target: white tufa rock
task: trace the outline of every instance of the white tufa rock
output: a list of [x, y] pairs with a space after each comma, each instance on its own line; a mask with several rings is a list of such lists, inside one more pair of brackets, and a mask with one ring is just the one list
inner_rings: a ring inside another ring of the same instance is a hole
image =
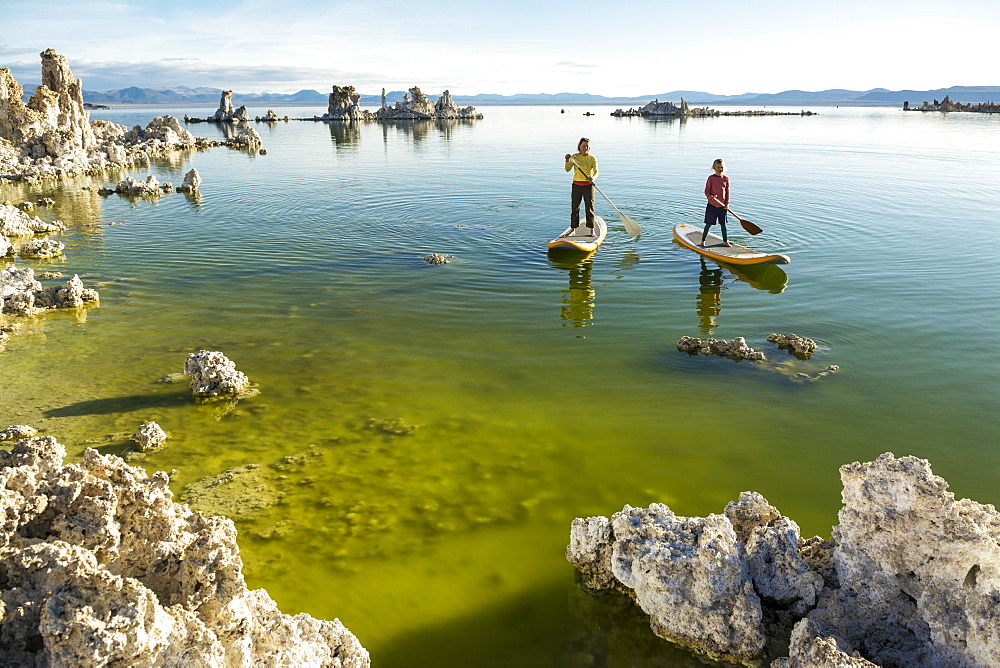
[[138, 126], [130, 130], [121, 125], [102, 120], [91, 121], [82, 101], [82, 82], [73, 77], [65, 58], [50, 49], [42, 53], [42, 83], [26, 105], [23, 101], [23, 89], [7, 68], [0, 68], [0, 179], [23, 180], [27, 182], [125, 166], [147, 164], [152, 156], [168, 154], [178, 150], [219, 144], [204, 138], [195, 138], [170, 116], [157, 117], [144, 129]]
[[164, 442], [168, 437], [167, 433], [154, 421], [150, 421], [142, 424], [130, 438], [138, 444], [141, 451], [149, 451], [161, 448]]
[[793, 333], [784, 335], [773, 333], [767, 336], [768, 342], [773, 342], [777, 344], [779, 349], [787, 349], [792, 354], [801, 359], [809, 359], [811, 355], [816, 349], [817, 345], [814, 340], [804, 337], [800, 337]]
[[765, 360], [765, 355], [748, 346], [744, 337], [736, 337], [730, 342], [723, 339], [702, 339], [683, 335], [677, 344], [678, 350], [692, 354], [716, 355], [739, 361], [746, 359], [751, 360]]
[[213, 397], [223, 395], [239, 395], [249, 387], [249, 381], [247, 376], [235, 368], [235, 364], [220, 352], [202, 350], [196, 353], [190, 353], [185, 360], [184, 371], [190, 378], [190, 388], [195, 397]]
[[450, 94], [447, 90], [441, 95], [437, 103], [434, 103], [415, 85], [404, 95], [403, 99], [392, 106], [387, 106], [384, 102], [384, 94], [382, 107], [375, 112], [375, 119], [380, 120], [407, 120], [459, 118], [464, 119], [481, 119], [483, 115], [477, 112], [474, 107], [459, 108], [453, 101]]
[[35, 234], [62, 231], [67, 227], [60, 221], [46, 222], [37, 217], [33, 217], [14, 206], [0, 203], [0, 234], [10, 237], [25, 236], [30, 236]]
[[422, 259], [428, 263], [437, 265], [450, 263], [449, 262], [456, 257], [453, 255], [440, 254], [436, 253], [432, 253], [422, 257]]
[[174, 501], [165, 472], [148, 475], [143, 469], [129, 466], [118, 457], [87, 449], [79, 464], [64, 464], [65, 448], [50, 436], [20, 440], [10, 452], [0, 451], [0, 559], [0, 610], [3, 617], [0, 665], [94, 666], [98, 665], [203, 666], [303, 665], [369, 668], [371, 658], [357, 639], [339, 620], [322, 621], [303, 613], [293, 616], [282, 614], [266, 591], [246, 588], [233, 521], [220, 517], [205, 517]]
[[144, 196], [159, 196], [164, 194], [160, 185], [154, 175], [148, 175], [145, 181], [140, 181], [131, 176], [128, 176], [118, 183], [115, 189], [116, 193], [122, 194]]
[[993, 506], [953, 498], [944, 480], [932, 474], [928, 461], [886, 453], [873, 462], [841, 467], [844, 506], [831, 540], [800, 540], [798, 527], [755, 493], [745, 492], [720, 515], [698, 518], [679, 517], [660, 503], [645, 509], [626, 507], [611, 518], [574, 519], [566, 558], [584, 573], [587, 586], [625, 588], [649, 616], [654, 633], [717, 658], [746, 663], [761, 661], [768, 636], [794, 624], [789, 658], [777, 660], [773, 665], [788, 668], [827, 665], [913, 665], [1000, 666], [1000, 515]]
[[262, 144], [262, 140], [258, 132], [253, 127], [249, 127], [242, 131], [234, 138], [226, 142], [228, 146], [233, 147], [254, 149], [259, 148]]
[[356, 93], [354, 86], [343, 86], [333, 85], [328, 100], [328, 110], [321, 118], [325, 120], [374, 120], [373, 114], [360, 108], [360, 95]]
[[46, 259], [61, 256], [65, 248], [64, 244], [51, 239], [33, 239], [20, 246], [17, 250], [17, 254], [21, 257], [27, 259]]
[[29, 267], [20, 268], [16, 266], [12, 266], [5, 269], [0, 269], [0, 312], [15, 315], [29, 315], [35, 312], [35, 294], [42, 289], [41, 283], [35, 280], [33, 270]]
[[202, 179], [199, 173], [196, 169], [193, 168], [185, 174], [182, 184], [176, 189], [180, 192], [185, 192], [196, 191], [202, 182]]

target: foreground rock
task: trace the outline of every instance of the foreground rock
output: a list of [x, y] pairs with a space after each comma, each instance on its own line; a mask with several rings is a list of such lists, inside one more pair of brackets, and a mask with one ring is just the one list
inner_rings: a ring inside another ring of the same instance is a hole
[[50, 436], [20, 440], [10, 452], [0, 450], [0, 504], [5, 520], [0, 532], [0, 662], [4, 665], [303, 665], [365, 668], [371, 664], [368, 653], [339, 620], [321, 621], [304, 614], [284, 615], [264, 590], [247, 590], [233, 522], [221, 517], [207, 518], [174, 501], [164, 472], [152, 475], [89, 448], [78, 465], [64, 465], [65, 448]]
[[698, 518], [676, 516], [666, 505], [654, 504], [647, 509], [627, 507], [610, 518], [596, 517], [574, 520], [566, 557], [583, 573], [585, 586], [626, 590], [648, 616], [655, 634], [720, 659], [752, 664], [768, 657], [766, 647], [793, 626], [788, 658], [773, 663], [784, 668], [821, 665], [929, 665], [974, 666], [1000, 665], [1000, 515], [993, 506], [953, 498], [944, 480], [932, 474], [928, 461], [910, 457], [897, 459], [887, 452], [874, 462], [841, 467], [844, 506], [831, 540], [801, 539], [796, 523], [784, 517], [758, 494], [745, 492], [720, 515]]

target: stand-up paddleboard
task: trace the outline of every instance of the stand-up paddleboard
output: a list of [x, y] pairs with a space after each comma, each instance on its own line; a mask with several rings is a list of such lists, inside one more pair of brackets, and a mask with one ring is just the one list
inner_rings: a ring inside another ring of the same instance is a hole
[[597, 250], [607, 235], [607, 225], [604, 219], [599, 216], [595, 216], [595, 227], [592, 233], [587, 227], [585, 221], [581, 220], [580, 226], [576, 229], [568, 228], [558, 237], [548, 243], [548, 248], [550, 252], [568, 251], [589, 253]]
[[690, 249], [704, 256], [720, 262], [737, 265], [776, 264], [787, 264], [791, 261], [788, 256], [780, 254], [770, 254], [757, 251], [735, 244], [729, 247], [723, 245], [723, 239], [719, 236], [710, 232], [706, 238], [704, 247], [700, 246], [704, 227], [682, 223], [674, 226], [673, 233], [675, 240]]

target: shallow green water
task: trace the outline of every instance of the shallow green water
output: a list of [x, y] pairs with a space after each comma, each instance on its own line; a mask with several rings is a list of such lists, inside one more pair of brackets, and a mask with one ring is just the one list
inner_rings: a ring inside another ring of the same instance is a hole
[[[563, 555], [572, 519], [661, 501], [686, 516], [719, 512], [743, 490], [758, 490], [808, 534], [828, 535], [840, 505], [838, 466], [889, 451], [928, 458], [957, 495], [998, 502], [998, 367], [990, 344], [997, 330], [1000, 117], [871, 109], [820, 109], [820, 116], [694, 119], [683, 123], [582, 116], [582, 108], [485, 108], [482, 122], [336, 126], [313, 122], [259, 126], [267, 156], [215, 149], [151, 166], [151, 173], [176, 185], [192, 165], [205, 178], [199, 197], [170, 194], [155, 201], [96, 196], [101, 181], [87, 179], [2, 193], [2, 200], [53, 196], [59, 203], [43, 215], [65, 220], [66, 259], [27, 266], [79, 275], [102, 292], [100, 307], [36, 318], [0, 354], [0, 422], [43, 427], [77, 456], [88, 446], [121, 453], [138, 424], [154, 419], [172, 435], [166, 448], [140, 461], [149, 471], [176, 469], [171, 486], [182, 501], [236, 519], [249, 585], [267, 588], [285, 612], [341, 619], [372, 653], [375, 665], [573, 665], [589, 654], [601, 665], [677, 665], [690, 659], [651, 635], [642, 618], [610, 600], [581, 599]], [[766, 230], [752, 239], [732, 225], [734, 239], [792, 256], [791, 265], [736, 272], [702, 261], [670, 240], [671, 225], [701, 219], [703, 182], [715, 157], [727, 159], [735, 209]], [[633, 243], [603, 199], [596, 204], [612, 228], [602, 249], [582, 266], [548, 260], [544, 243], [565, 226], [569, 190], [561, 159], [582, 134], [590, 137], [601, 166], [601, 188], [646, 231]], [[193, 404], [184, 384], [157, 383], [200, 348], [224, 351], [261, 389], [259, 397], [236, 404]], [[745, 338], [769, 357], [767, 365], [687, 356], [674, 348], [681, 335]], [[771, 331], [809, 336], [822, 346], [811, 360], [799, 361], [764, 341]], [[186, 492], [198, 481], [247, 464], [224, 497]], [[142, 125], [162, 110], [104, 111], [111, 121]], [[842, 369], [814, 383], [797, 383], [792, 373], [816, 373], [831, 363]], [[431, 251], [456, 256], [451, 264], [432, 267], [420, 258]], [[218, 136], [214, 126], [192, 125], [198, 136]]]

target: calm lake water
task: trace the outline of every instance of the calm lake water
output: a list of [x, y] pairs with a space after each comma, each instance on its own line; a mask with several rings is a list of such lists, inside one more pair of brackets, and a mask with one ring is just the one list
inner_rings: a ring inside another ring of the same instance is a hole
[[[905, 113], [896, 109], [818, 108], [819, 116], [690, 119], [685, 122], [609, 117], [610, 108], [552, 107], [485, 107], [483, 121], [347, 125], [304, 122], [257, 124], [267, 155], [212, 148], [129, 172], [179, 184], [191, 166], [205, 179], [198, 197], [172, 193], [153, 201], [95, 194], [123, 174], [3, 191], [1, 199], [52, 196], [58, 203], [42, 215], [67, 222], [65, 259], [24, 265], [81, 277], [101, 294], [100, 307], [33, 319], [0, 356], [0, 422], [31, 424], [58, 438], [76, 459], [86, 447], [122, 453], [138, 424], [153, 419], [171, 434], [166, 448], [136, 463], [151, 471], [172, 469], [176, 498], [236, 520], [248, 584], [266, 588], [285, 612], [341, 619], [371, 652], [375, 666], [695, 665], [697, 660], [652, 635], [642, 615], [619, 598], [580, 595], [564, 553], [572, 519], [661, 501], [683, 516], [718, 513], [743, 490], [757, 490], [810, 535], [829, 536], [840, 506], [839, 465], [892, 453], [927, 458], [957, 496], [1000, 503], [1000, 374], [994, 345], [1000, 321], [1000, 116]], [[704, 182], [714, 158], [726, 159], [736, 211], [765, 229], [753, 238], [731, 223], [733, 240], [791, 256], [792, 264], [753, 271], [719, 267], [672, 242], [671, 226], [702, 219]], [[602, 248], [584, 262], [551, 261], [544, 244], [567, 225], [570, 183], [561, 159], [582, 135], [591, 138], [604, 192], [645, 230], [634, 242], [603, 198], [595, 203], [612, 227]], [[185, 384], [158, 383], [198, 349], [221, 350], [260, 387], [260, 396], [236, 404], [193, 404]], [[675, 342], [683, 336], [743, 337], [769, 359], [755, 364], [679, 353]], [[765, 341], [772, 331], [812, 337], [821, 347], [810, 360], [798, 360]], [[211, 109], [93, 111], [93, 117], [142, 126], [158, 114], [206, 116]], [[205, 478], [252, 464], [238, 473], [228, 495], [202, 492]], [[221, 137], [223, 129], [200, 123], [189, 127], [197, 136]], [[421, 259], [430, 252], [453, 255], [451, 264], [432, 266]], [[795, 381], [833, 364], [841, 371], [812, 382]], [[313, 116], [323, 108], [276, 109], [281, 115]]]

